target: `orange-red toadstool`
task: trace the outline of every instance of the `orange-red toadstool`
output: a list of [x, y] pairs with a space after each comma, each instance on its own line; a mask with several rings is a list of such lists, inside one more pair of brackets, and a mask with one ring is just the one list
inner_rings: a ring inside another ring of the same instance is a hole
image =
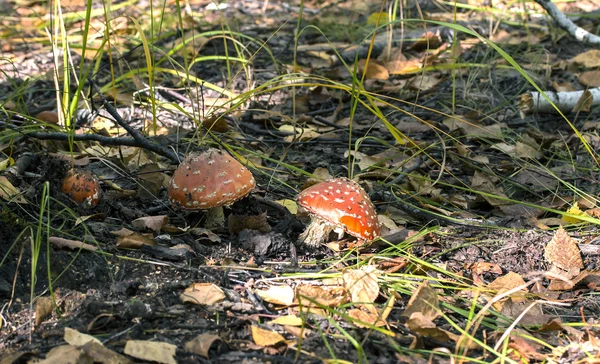
[[317, 245], [327, 240], [331, 232], [335, 231], [341, 237], [345, 231], [361, 241], [370, 241], [380, 237], [380, 228], [376, 211], [367, 194], [358, 183], [346, 178], [336, 178], [319, 183], [304, 190], [297, 197], [298, 204], [309, 212], [311, 216], [311, 222], [304, 232], [300, 235], [300, 240], [309, 245]]
[[88, 207], [95, 207], [100, 201], [102, 191], [100, 187], [98, 179], [93, 174], [93, 173], [87, 170], [80, 170], [70, 169], [62, 182], [62, 192], [68, 195], [76, 202]]
[[230, 205], [246, 196], [254, 189], [256, 182], [251, 172], [235, 159], [228, 154], [217, 149], [212, 148], [200, 153], [194, 153], [187, 156], [173, 174], [168, 187], [168, 194], [170, 202], [175, 206], [189, 210], [206, 210], [217, 207]]

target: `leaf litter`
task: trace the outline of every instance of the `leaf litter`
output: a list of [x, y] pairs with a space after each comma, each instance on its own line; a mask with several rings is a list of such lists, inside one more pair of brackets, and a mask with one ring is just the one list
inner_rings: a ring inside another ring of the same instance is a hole
[[[160, 88], [152, 95], [142, 74], [105, 92], [129, 122], [159, 144], [187, 152], [183, 139], [225, 149], [254, 173], [258, 187], [252, 198], [212, 219], [200, 212], [184, 213], [169, 206], [165, 190], [177, 163], [124, 140], [120, 147], [78, 141], [74, 147], [13, 133], [7, 125], [36, 125], [41, 134], [64, 127], [65, 119], [56, 111], [54, 67], [48, 60], [46, 39], [34, 41], [34, 27], [46, 21], [48, 8], [9, 3], [16, 17], [0, 18], [0, 23], [21, 32], [18, 41], [3, 43], [0, 80], [2, 116], [0, 196], [4, 263], [0, 267], [0, 298], [8, 309], [0, 314], [0, 348], [7, 363], [34, 356], [42, 361], [105, 362], [141, 360], [168, 363], [202, 358], [222, 362], [240, 362], [251, 356], [267, 362], [276, 355], [308, 362], [346, 361], [351, 362], [424, 362], [430, 355], [443, 362], [442, 352], [485, 360], [570, 362], [598, 356], [598, 283], [596, 147], [600, 145], [593, 122], [598, 115], [596, 92], [597, 52], [556, 33], [551, 40], [535, 18], [529, 31], [502, 25], [490, 38], [502, 46], [545, 89], [552, 88], [564, 103], [558, 106], [575, 124], [560, 119], [506, 59], [492, 54], [477, 38], [460, 36], [451, 44], [447, 26], [431, 26], [428, 30], [398, 27], [369, 36], [374, 26], [391, 20], [371, 3], [342, 2], [334, 6], [306, 4], [304, 20], [329, 31], [343, 25], [333, 44], [307, 31], [300, 36], [296, 65], [289, 47], [297, 33], [285, 20], [297, 12], [296, 3], [228, 1], [218, 11], [203, 0], [189, 4], [203, 9], [206, 25], [190, 15], [183, 18], [186, 26], [202, 28], [224, 16], [240, 22], [243, 34], [261, 41], [243, 43], [254, 57], [231, 62], [241, 71], [225, 80], [222, 64], [201, 57], [236, 51], [190, 29], [180, 37], [167, 35], [153, 44], [189, 66], [186, 74], [207, 80], [198, 89], [180, 92], [185, 82], [157, 71]], [[345, 235], [323, 246], [309, 247], [295, 243], [306, 222], [294, 199], [298, 192], [323, 180], [344, 176], [359, 182], [375, 203], [384, 238], [363, 246]], [[61, 180], [71, 167], [90, 170], [98, 176], [103, 194], [98, 206], [79, 205], [61, 191]], [[75, 134], [130, 138], [104, 111], [100, 116], [78, 122]], [[125, 41], [119, 63], [135, 69], [144, 52]], [[487, 25], [482, 12], [452, 14], [476, 29]], [[129, 17], [120, 17], [111, 30], [125, 33], [135, 28]], [[264, 48], [275, 50], [279, 65], [292, 72], [272, 82], [279, 73]], [[451, 14], [423, 7], [429, 19], [452, 22]], [[261, 90], [235, 107], [226, 95], [242, 95], [250, 89]], [[89, 61], [101, 52], [100, 38], [90, 37]], [[31, 266], [20, 255], [38, 262], [34, 288], [30, 286]], [[265, 25], [284, 25], [270, 37], [265, 37]], [[142, 6], [128, 15], [148, 19]], [[75, 36], [82, 17], [67, 18], [72, 22]], [[35, 244], [42, 240], [54, 244], [46, 251]], [[158, 97], [161, 108], [144, 109]], [[346, 86], [364, 78], [357, 90]], [[350, 91], [359, 93], [356, 109]], [[72, 2], [69, 7], [83, 9], [83, 3]], [[206, 142], [215, 136], [222, 144]], [[357, 334], [360, 345], [348, 337]]]

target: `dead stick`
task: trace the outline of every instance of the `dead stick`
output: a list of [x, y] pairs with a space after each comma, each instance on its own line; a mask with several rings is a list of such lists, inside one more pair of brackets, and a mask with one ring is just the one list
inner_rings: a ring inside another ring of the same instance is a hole
[[[130, 125], [123, 120], [117, 111], [103, 96], [98, 86], [92, 78], [88, 80], [95, 94], [96, 92], [100, 99], [101, 103], [107, 111], [114, 119], [114, 121], [124, 128], [142, 148], [146, 149], [168, 158], [175, 163], [179, 164], [180, 160], [179, 156], [171, 150], [159, 144], [153, 142], [149, 140], [138, 131], [130, 126]], [[93, 97], [93, 92], [91, 96]]]

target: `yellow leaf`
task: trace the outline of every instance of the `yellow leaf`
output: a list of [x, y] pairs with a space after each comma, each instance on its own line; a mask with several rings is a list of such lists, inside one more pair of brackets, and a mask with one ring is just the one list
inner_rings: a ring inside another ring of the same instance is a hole
[[375, 12], [370, 14], [367, 20], [367, 24], [372, 25], [381, 25], [386, 23], [389, 22], [389, 16], [387, 12]]
[[[582, 216], [587, 216], [587, 214], [580, 209], [577, 202], [575, 202], [566, 212], [573, 215]], [[563, 215], [562, 218], [563, 221], [570, 224], [579, 223], [584, 221], [575, 217], [574, 217]]]
[[282, 316], [277, 318], [270, 323], [274, 324], [292, 326], [302, 326], [303, 321], [302, 320], [302, 319], [294, 315], [285, 315], [287, 316]]
[[253, 325], [251, 328], [252, 330], [252, 336], [255, 344], [262, 346], [271, 346], [283, 341], [286, 339], [281, 335], [275, 332], [269, 330], [265, 330]]

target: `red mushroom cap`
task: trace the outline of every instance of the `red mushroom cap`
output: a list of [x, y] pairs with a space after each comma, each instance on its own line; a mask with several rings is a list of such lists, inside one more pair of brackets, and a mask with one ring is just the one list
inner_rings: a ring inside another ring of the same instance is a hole
[[336, 178], [319, 183], [306, 189], [299, 194], [297, 200], [299, 205], [318, 217], [323, 219], [330, 223], [344, 228], [346, 232], [361, 240], [370, 241], [380, 236], [380, 228], [376, 211], [367, 194], [359, 184], [346, 178]]
[[254, 188], [256, 183], [251, 172], [235, 159], [228, 154], [216, 149], [209, 149], [203, 152], [188, 155], [173, 174], [168, 187], [168, 196], [172, 204], [188, 210], [202, 210], [231, 204], [248, 195]]
[[90, 170], [80, 170], [70, 169], [67, 173], [62, 182], [62, 186], [61, 188], [62, 192], [70, 196], [77, 203], [90, 207], [95, 207], [100, 201], [102, 192], [98, 180]]

